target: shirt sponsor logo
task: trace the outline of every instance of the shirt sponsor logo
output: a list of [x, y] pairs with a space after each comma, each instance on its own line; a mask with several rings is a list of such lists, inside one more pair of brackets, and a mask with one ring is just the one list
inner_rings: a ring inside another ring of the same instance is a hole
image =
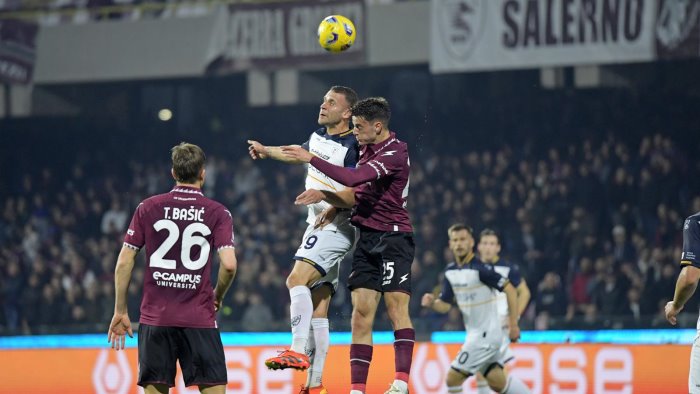
[[155, 271], [153, 274], [153, 278], [158, 286], [165, 287], [196, 290], [199, 283], [201, 283], [201, 275], [163, 272]]
[[127, 233], [129, 236], [134, 236], [135, 232], [133, 229], [129, 229], [128, 228]]

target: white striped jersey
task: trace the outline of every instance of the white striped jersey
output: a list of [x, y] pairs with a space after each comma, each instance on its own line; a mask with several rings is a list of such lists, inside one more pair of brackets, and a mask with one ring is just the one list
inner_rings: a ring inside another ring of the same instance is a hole
[[[359, 157], [359, 149], [357, 141], [351, 130], [335, 135], [329, 135], [325, 127], [319, 129], [312, 133], [308, 141], [304, 143], [303, 147], [316, 156], [335, 165], [351, 168], [355, 168]], [[345, 189], [343, 185], [335, 181], [311, 165], [307, 165], [306, 189], [337, 191]], [[327, 202], [323, 201], [316, 204], [308, 205], [307, 223], [314, 225], [317, 215], [330, 206]], [[338, 226], [349, 225], [350, 211], [346, 210], [338, 213], [333, 223], [324, 227], [325, 230], [336, 230]]]
[[[498, 273], [509, 280], [512, 285], [517, 288], [520, 284], [522, 280], [520, 270], [518, 265], [501, 259], [499, 259], [493, 264], [488, 264]], [[498, 311], [501, 316], [507, 318], [508, 316], [508, 305], [505, 293], [498, 293]]]
[[456, 302], [463, 316], [467, 337], [466, 342], [479, 341], [485, 341], [495, 343], [500, 343], [503, 334], [501, 320], [497, 306], [497, 295], [507, 284], [508, 280], [473, 256], [470, 261], [461, 265], [453, 262], [446, 267], [440, 297], [442, 301], [450, 303]]

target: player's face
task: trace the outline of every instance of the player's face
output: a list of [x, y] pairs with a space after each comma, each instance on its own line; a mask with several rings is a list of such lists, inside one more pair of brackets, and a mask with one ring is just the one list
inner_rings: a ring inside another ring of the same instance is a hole
[[458, 260], [468, 255], [473, 249], [474, 243], [474, 239], [467, 230], [461, 230], [457, 231], [452, 231], [449, 235], [449, 246], [451, 250], [455, 256]]
[[345, 119], [345, 120], [349, 120], [350, 116], [350, 108], [344, 95], [329, 90], [326, 94], [320, 107], [318, 119], [318, 124], [322, 126], [335, 126]]
[[363, 145], [374, 144], [382, 130], [382, 126], [381, 122], [371, 122], [366, 120], [362, 117], [353, 116], [352, 118], [354, 126], [353, 132], [357, 139], [359, 145]]
[[485, 262], [494, 262], [500, 253], [501, 247], [497, 237], [492, 235], [487, 235], [481, 237], [477, 247], [481, 260]]

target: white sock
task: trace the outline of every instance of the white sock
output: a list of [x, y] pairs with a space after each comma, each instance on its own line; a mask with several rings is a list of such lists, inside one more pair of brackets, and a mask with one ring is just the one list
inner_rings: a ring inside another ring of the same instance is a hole
[[393, 383], [393, 385], [400, 389], [403, 393], [407, 393], [408, 391], [408, 386], [407, 382], [403, 381], [404, 380], [395, 379]]
[[307, 380], [307, 387], [319, 387], [322, 383], [322, 376], [329, 346], [329, 322], [327, 318], [312, 318], [311, 320], [312, 334], [309, 339], [309, 343], [313, 342], [315, 347], [313, 357], [310, 361], [311, 366], [308, 371]]
[[516, 377], [509, 375], [507, 382], [506, 387], [502, 393], [505, 394], [530, 394], [531, 392], [527, 385], [523, 381]]
[[291, 350], [300, 353], [304, 352], [309, 335], [310, 327], [310, 322], [313, 311], [313, 307], [310, 289], [305, 286], [295, 286], [289, 290], [291, 300], [290, 307], [290, 313], [292, 336], [292, 343]]
[[305, 387], [311, 387], [312, 379], [312, 373], [314, 369], [314, 365], [316, 349], [313, 324], [314, 319], [312, 317], [311, 323], [311, 327], [310, 331], [309, 336], [305, 350], [305, 354], [309, 357], [310, 366], [307, 370], [307, 378], [306, 382]]
[[447, 392], [451, 394], [462, 393], [463, 393], [463, 391], [462, 386], [448, 386], [447, 388]]
[[492, 392], [489, 386], [487, 381], [484, 379], [477, 379], [477, 394], [491, 394]]
[[352, 390], [351, 389], [350, 394], [364, 394], [364, 393], [358, 390]]

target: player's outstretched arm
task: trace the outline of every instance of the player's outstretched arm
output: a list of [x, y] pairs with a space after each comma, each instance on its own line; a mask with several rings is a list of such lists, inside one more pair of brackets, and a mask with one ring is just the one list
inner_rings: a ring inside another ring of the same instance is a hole
[[128, 247], [123, 246], [118, 257], [115, 272], [115, 308], [113, 317], [108, 330], [108, 341], [113, 349], [117, 350], [124, 349], [126, 334], [133, 338], [133, 333], [127, 309], [127, 294], [133, 268], [138, 251]]
[[215, 308], [218, 312], [220, 308], [223, 300], [235, 277], [237, 270], [237, 259], [235, 255], [235, 249], [231, 248], [223, 248], [218, 253], [220, 261], [220, 265], [218, 273], [217, 283], [214, 290], [215, 298]]
[[323, 190], [310, 189], [306, 190], [296, 197], [295, 201], [295, 205], [309, 205], [318, 203], [322, 201], [326, 201], [331, 205], [338, 208], [352, 208], [355, 203], [355, 198], [354, 191], [351, 187], [343, 190], [335, 192]]
[[423, 295], [421, 301], [421, 305], [424, 307], [429, 308], [435, 311], [443, 314], [448, 312], [451, 308], [451, 304], [443, 301], [431, 293], [427, 293]]
[[377, 165], [363, 164], [356, 168], [348, 168], [335, 165], [315, 156], [300, 146], [282, 146], [282, 153], [291, 159], [298, 160], [305, 163], [309, 163], [320, 171], [339, 183], [349, 187], [354, 187], [362, 184], [366, 182], [378, 179], [389, 174], [389, 171], [377, 170]]
[[509, 324], [510, 328], [509, 337], [512, 342], [516, 342], [520, 336], [520, 331], [518, 323], [519, 317], [518, 310], [518, 297], [516, 288], [509, 282], [503, 287], [503, 292], [505, 293], [508, 305], [508, 310]]
[[683, 267], [678, 277], [675, 289], [674, 299], [666, 304], [665, 309], [666, 319], [673, 325], [677, 325], [677, 316], [683, 308], [688, 299], [693, 295], [697, 287], [700, 276], [700, 269], [696, 267], [688, 265]]
[[267, 146], [263, 145], [257, 141], [253, 140], [248, 140], [247, 142], [249, 145], [249, 154], [253, 160], [270, 158], [276, 160], [291, 164], [302, 164], [303, 162], [299, 160], [289, 157], [283, 154], [281, 147], [277, 146]]

